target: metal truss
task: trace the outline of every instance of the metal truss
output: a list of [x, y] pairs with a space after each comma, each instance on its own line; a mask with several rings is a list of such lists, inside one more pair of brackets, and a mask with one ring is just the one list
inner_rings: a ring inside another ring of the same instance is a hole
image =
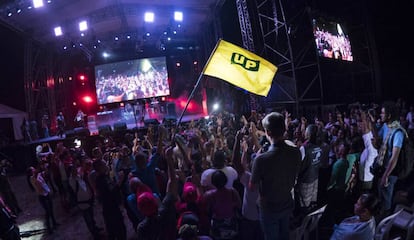
[[[67, 81], [66, 83], [63, 75], [61, 72], [62, 62], [50, 51], [41, 47], [31, 40], [26, 40], [24, 54], [24, 86], [26, 109], [30, 119], [35, 120], [40, 124], [41, 122], [41, 118], [44, 114], [48, 114], [49, 119], [53, 119], [57, 112], [57, 109], [63, 110], [68, 109], [68, 96], [69, 90]], [[51, 121], [52, 127], [53, 128], [54, 121]]]
[[[353, 46], [359, 55], [358, 61], [354, 62], [351, 67], [342, 67], [346, 64], [336, 63], [337, 70], [332, 71], [332, 65], [321, 62], [316, 52], [312, 26], [312, 11], [309, 6], [297, 4], [291, 1], [273, 0], [257, 0], [253, 1], [241, 0], [236, 0], [243, 43], [245, 48], [258, 54], [273, 63], [279, 68], [274, 80], [271, 93], [265, 100], [267, 107], [280, 107], [280, 105], [294, 105], [296, 113], [309, 104], [324, 104], [325, 98], [335, 102], [353, 101], [359, 98], [365, 100], [376, 100], [380, 94], [380, 90], [377, 71], [373, 70], [375, 63], [375, 54], [370, 47], [373, 41], [373, 36], [364, 24], [358, 24], [348, 21], [353, 35], [362, 40]], [[360, 4], [354, 4], [349, 11], [355, 11], [363, 9]], [[350, 86], [346, 92], [341, 90], [339, 82]], [[339, 92], [331, 97], [331, 89]], [[324, 89], [328, 92], [329, 96], [324, 96]]]

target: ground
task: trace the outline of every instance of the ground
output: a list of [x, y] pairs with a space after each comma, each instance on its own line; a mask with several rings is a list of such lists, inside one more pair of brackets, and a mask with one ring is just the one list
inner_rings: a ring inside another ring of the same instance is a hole
[[[93, 239], [86, 226], [79, 210], [74, 208], [68, 212], [64, 211], [62, 206], [60, 203], [58, 194], [53, 195], [53, 201], [56, 219], [60, 225], [54, 233], [48, 234], [45, 230], [45, 225], [43, 221], [44, 217], [44, 211], [39, 202], [35, 192], [30, 189], [25, 176], [11, 176], [9, 179], [11, 183], [19, 204], [23, 211], [23, 212], [19, 214], [17, 220], [23, 240], [50, 240], [54, 239], [65, 240], [74, 240], [72, 239], [86, 240]], [[96, 202], [95, 207], [95, 218], [98, 226], [104, 228], [104, 226], [100, 204]], [[124, 210], [124, 222], [127, 227], [127, 231], [128, 239], [136, 239], [134, 230]], [[101, 239], [106, 239], [104, 234]]]

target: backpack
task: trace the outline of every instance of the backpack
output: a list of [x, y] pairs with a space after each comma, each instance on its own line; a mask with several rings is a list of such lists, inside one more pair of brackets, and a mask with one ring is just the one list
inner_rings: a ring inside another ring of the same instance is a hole
[[394, 170], [394, 171], [398, 177], [398, 179], [404, 179], [408, 177], [412, 171], [413, 170], [414, 160], [414, 142], [408, 136], [405, 130], [401, 128], [400, 128], [395, 131], [391, 137], [393, 142], [393, 139], [396, 132], [401, 131], [402, 131], [404, 135], [404, 139], [395, 169]]

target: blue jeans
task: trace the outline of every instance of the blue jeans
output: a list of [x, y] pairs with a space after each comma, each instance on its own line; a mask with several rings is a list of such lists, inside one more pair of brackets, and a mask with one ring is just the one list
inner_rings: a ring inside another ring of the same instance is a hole
[[383, 187], [379, 185], [378, 184], [378, 189], [379, 197], [381, 201], [382, 205], [382, 209], [383, 211], [387, 211], [391, 209], [392, 205], [392, 200], [395, 183], [397, 182], [398, 178], [397, 176], [389, 176], [388, 181], [389, 183], [387, 187]]
[[260, 222], [264, 235], [265, 240], [289, 240], [289, 221], [292, 213], [292, 209], [287, 209], [280, 212], [270, 212], [266, 210], [259, 208]]

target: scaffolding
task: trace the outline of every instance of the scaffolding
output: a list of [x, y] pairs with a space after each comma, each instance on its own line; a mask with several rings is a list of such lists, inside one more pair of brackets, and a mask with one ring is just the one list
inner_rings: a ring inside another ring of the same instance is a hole
[[30, 119], [37, 122], [39, 127], [43, 116], [47, 114], [50, 120], [51, 129], [55, 129], [55, 122], [53, 121], [58, 111], [66, 111], [69, 107], [70, 101], [69, 96], [70, 86], [67, 80], [62, 72], [63, 63], [54, 53], [44, 48], [28, 38], [25, 43], [24, 56], [24, 86], [26, 110], [28, 113]]
[[[372, 100], [379, 98], [380, 93], [378, 70], [374, 72], [375, 60], [375, 54], [370, 46], [373, 42], [373, 37], [368, 33], [372, 32], [364, 24], [351, 22], [353, 34], [360, 35], [361, 41], [356, 49], [361, 55], [359, 61], [353, 63], [353, 67], [340, 71], [330, 71], [324, 62], [317, 56], [311, 23], [313, 11], [310, 6], [298, 4], [289, 1], [275, 0], [257, 0], [253, 1], [241, 0], [236, 0], [237, 9], [241, 31], [243, 46], [273, 63], [279, 68], [274, 80], [271, 91], [266, 99], [266, 107], [272, 108], [289, 105], [294, 112], [298, 113], [306, 104], [323, 105], [326, 98], [325, 94], [326, 88], [336, 84], [335, 80], [339, 75], [343, 78], [349, 78], [352, 88], [349, 92], [353, 97], [343, 96], [343, 92], [336, 93], [330, 101], [341, 102], [345, 99], [350, 100], [357, 100], [357, 96]], [[360, 16], [367, 15], [359, 12], [364, 8], [359, 4], [349, 6], [348, 12], [358, 10]]]

